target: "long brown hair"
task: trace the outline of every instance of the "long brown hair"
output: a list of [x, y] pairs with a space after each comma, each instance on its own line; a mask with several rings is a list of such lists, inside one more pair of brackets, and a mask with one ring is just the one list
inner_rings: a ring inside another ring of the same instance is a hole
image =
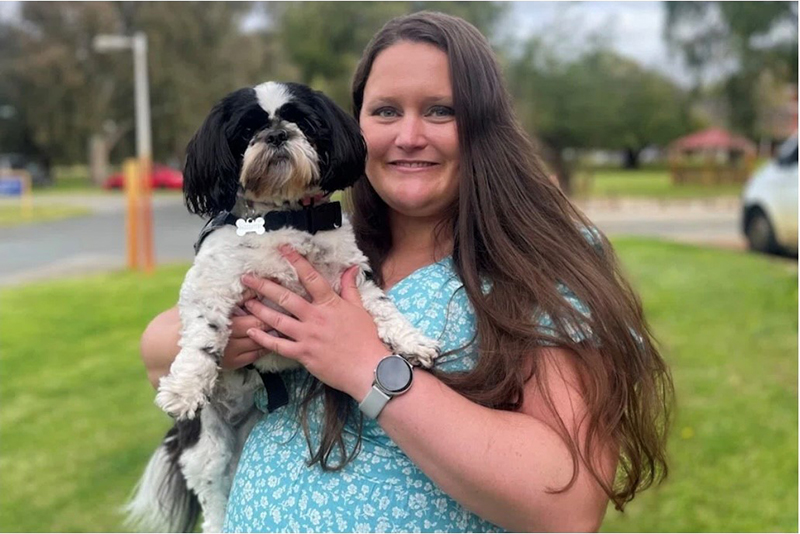
[[[433, 372], [443, 382], [472, 401], [494, 409], [517, 410], [522, 406], [525, 383], [535, 379], [557, 424], [555, 429], [570, 451], [573, 463], [573, 479], [556, 493], [568, 490], [577, 478], [581, 459], [620, 511], [637, 492], [666, 477], [667, 470], [665, 443], [673, 392], [671, 376], [645, 320], [639, 298], [623, 276], [612, 246], [598, 231], [588, 240], [585, 230], [594, 227], [546, 175], [531, 142], [517, 120], [498, 62], [485, 37], [465, 20], [439, 13], [422, 12], [390, 20], [369, 43], [355, 72], [352, 89], [354, 115], [359, 118], [365, 87], [374, 60], [381, 51], [402, 40], [432, 44], [448, 55], [460, 151], [460, 190], [441, 229], [453, 235], [453, 263], [475, 312], [480, 359], [472, 371], [460, 373]], [[564, 346], [575, 353], [588, 411], [583, 442], [577, 444], [556, 412], [541, 371], [543, 363], [537, 357], [545, 346]], [[392, 246], [387, 207], [367, 180], [362, 180], [351, 190], [352, 218], [359, 244], [370, 260], [377, 282], [382, 284], [382, 266]], [[325, 392], [326, 420], [319, 446], [311, 461], [327, 469], [340, 468], [358, 453], [358, 442], [347, 455], [341, 433], [348, 420], [355, 420], [352, 400], [318, 385], [307, 395], [301, 413], [310, 447], [311, 443], [306, 422], [309, 400]], [[616, 480], [610, 484], [601, 475], [596, 448], [610, 442], [619, 448], [620, 460]], [[591, 312], [586, 316], [567, 301], [558, 287], [567, 287]], [[341, 462], [335, 468], [328, 461], [334, 446], [339, 448]], [[540, 321], [545, 312], [553, 319], [553, 329], [542, 329]], [[583, 334], [583, 342], [572, 339], [576, 329]], [[487, 292], [484, 281], [492, 285]]]

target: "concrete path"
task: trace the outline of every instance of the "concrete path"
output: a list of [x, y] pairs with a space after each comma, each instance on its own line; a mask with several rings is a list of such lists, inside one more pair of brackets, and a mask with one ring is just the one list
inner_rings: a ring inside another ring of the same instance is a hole
[[[52, 222], [35, 223], [0, 230], [0, 285], [14, 285], [31, 281], [77, 275], [123, 268], [125, 264], [125, 198], [120, 194], [73, 195], [69, 194], [42, 194], [35, 197], [36, 204], [65, 204], [90, 207], [92, 215]], [[740, 249], [744, 249], [744, 242], [739, 233], [739, 200], [735, 199], [657, 202], [646, 200], [628, 200], [579, 202], [579, 207], [607, 235], [637, 235]], [[203, 224], [202, 219], [187, 212], [179, 194], [158, 194], [153, 199], [155, 254], [158, 263], [191, 261], [193, 254], [192, 245]], [[0, 205], [18, 201], [0, 198]]]

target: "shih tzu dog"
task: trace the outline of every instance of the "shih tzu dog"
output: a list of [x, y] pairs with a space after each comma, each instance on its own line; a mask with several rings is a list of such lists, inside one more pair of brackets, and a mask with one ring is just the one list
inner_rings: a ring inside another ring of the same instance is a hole
[[[202, 508], [204, 532], [220, 532], [231, 485], [244, 441], [261, 413], [253, 403], [258, 389], [276, 381], [279, 372], [299, 365], [274, 353], [263, 356], [250, 368], [222, 372], [220, 363], [230, 335], [230, 319], [246, 290], [239, 280], [245, 272], [272, 279], [294, 292], [307, 295], [292, 267], [277, 250], [286, 243], [305, 256], [338, 293], [343, 271], [356, 264], [360, 268], [357, 282], [364, 306], [374, 318], [381, 338], [394, 352], [405, 355], [414, 364], [430, 367], [438, 352], [436, 343], [415, 330], [369, 278], [367, 258], [357, 247], [354, 233], [338, 202], [328, 201], [330, 193], [349, 187], [364, 174], [366, 147], [357, 122], [324, 95], [300, 84], [268, 82], [252, 88], [239, 89], [224, 98], [213, 109], [187, 147], [184, 192], [189, 211], [210, 218], [195, 246], [197, 255], [180, 289], [181, 349], [167, 376], [161, 379], [155, 402], [176, 421], [150, 460], [127, 508], [129, 520], [140, 528], [157, 531], [192, 531]], [[280, 309], [267, 300], [263, 304]]]

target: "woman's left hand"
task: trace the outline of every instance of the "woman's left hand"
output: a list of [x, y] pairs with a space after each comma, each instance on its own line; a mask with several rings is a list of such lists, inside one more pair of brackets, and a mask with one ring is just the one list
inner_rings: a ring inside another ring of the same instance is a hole
[[262, 330], [253, 328], [247, 331], [248, 335], [263, 347], [300, 363], [313, 375], [327, 385], [344, 392], [359, 401], [367, 394], [372, 384], [374, 370], [380, 360], [391, 353], [379, 338], [375, 324], [369, 313], [364, 309], [356, 283], [357, 266], [351, 267], [341, 277], [341, 297], [335, 293], [329, 284], [304, 257], [285, 245], [280, 252], [294, 267], [301, 283], [311, 298], [311, 302], [272, 281], [246, 274], [242, 279], [244, 285], [287, 311], [288, 315], [265, 306], [256, 299], [245, 302], [246, 307], [268, 327], [286, 335], [288, 339], [268, 334]]

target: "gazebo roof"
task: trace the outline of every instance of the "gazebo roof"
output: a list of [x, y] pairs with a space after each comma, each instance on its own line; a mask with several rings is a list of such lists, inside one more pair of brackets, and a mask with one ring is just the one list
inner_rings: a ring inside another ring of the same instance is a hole
[[677, 150], [681, 151], [692, 150], [717, 149], [736, 149], [753, 154], [756, 150], [756, 145], [746, 138], [734, 135], [724, 129], [716, 128], [710, 128], [675, 140], [670, 146], [670, 150]]

